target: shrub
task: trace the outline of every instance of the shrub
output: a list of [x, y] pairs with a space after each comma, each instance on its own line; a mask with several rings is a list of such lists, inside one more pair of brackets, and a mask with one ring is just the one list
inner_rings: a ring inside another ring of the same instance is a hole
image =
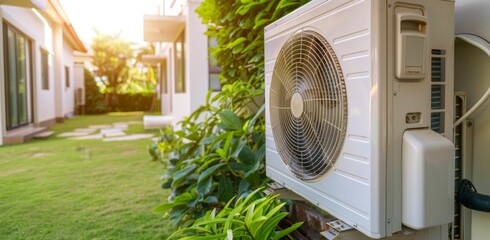
[[[277, 196], [269, 196], [256, 199], [254, 194], [250, 194], [247, 198], [238, 200], [233, 208], [230, 207], [232, 200], [220, 211], [216, 214], [217, 208], [207, 212], [204, 216], [200, 218], [191, 226], [175, 232], [169, 239], [193, 240], [202, 239], [208, 237], [207, 239], [248, 239], [277, 240], [284, 237], [302, 225], [302, 223], [297, 223], [287, 228], [278, 231], [276, 227], [282, 219], [286, 217], [287, 213], [280, 211], [285, 204], [277, 200]], [[255, 191], [256, 194], [260, 189]]]
[[[265, 149], [263, 107], [256, 113], [250, 114], [246, 111], [242, 111], [252, 100], [247, 101], [243, 100], [234, 103], [233, 99], [239, 99], [243, 96], [254, 96], [262, 94], [262, 91], [249, 88], [249, 84], [244, 81], [225, 86], [222, 93], [216, 96], [214, 100], [218, 107], [213, 106], [208, 98], [207, 104], [200, 108], [180, 123], [182, 130], [174, 131], [169, 128], [164, 130], [161, 139], [150, 148], [150, 155], [164, 164], [166, 171], [162, 177], [165, 181], [162, 187], [171, 189], [169, 202], [163, 204], [154, 211], [164, 213], [167, 218], [174, 220], [174, 225], [179, 225], [186, 221], [192, 221], [200, 217], [208, 210], [222, 207], [235, 196], [246, 196], [253, 190], [262, 186], [268, 181], [264, 169]], [[203, 120], [199, 121], [199, 116], [205, 116]]]
[[[197, 219], [213, 209], [228, 209], [241, 204], [230, 200], [237, 196], [242, 199], [247, 196], [254, 190], [263, 186], [269, 181], [265, 174], [265, 133], [264, 106], [262, 102], [256, 102], [257, 98], [263, 96], [264, 88], [264, 70], [263, 27], [303, 4], [305, 0], [258, 1], [232, 0], [204, 0], [196, 11], [208, 27], [207, 36], [217, 39], [218, 47], [211, 50], [216, 61], [222, 68], [220, 79], [224, 86], [221, 92], [211, 99], [209, 93], [205, 104], [179, 123], [180, 130], [165, 129], [160, 140], [149, 148], [150, 154], [154, 159], [162, 162], [165, 167], [163, 187], [171, 189], [169, 201], [157, 207], [154, 211], [163, 213], [166, 218], [173, 220], [174, 226], [181, 227], [189, 226]], [[262, 196], [262, 191], [256, 194]]]
[[84, 69], [84, 75], [85, 97], [85, 113], [88, 114], [95, 114], [106, 113], [107, 109], [104, 103], [104, 96], [101, 92], [100, 94], [99, 88], [96, 83], [94, 77], [91, 72], [87, 69]]

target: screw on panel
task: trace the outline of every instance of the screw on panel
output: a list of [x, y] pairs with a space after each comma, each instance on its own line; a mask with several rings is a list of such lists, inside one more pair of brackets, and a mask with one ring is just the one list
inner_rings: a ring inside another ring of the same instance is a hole
[[473, 124], [471, 123], [473, 122], [467, 121], [466, 126], [468, 127], [472, 127]]

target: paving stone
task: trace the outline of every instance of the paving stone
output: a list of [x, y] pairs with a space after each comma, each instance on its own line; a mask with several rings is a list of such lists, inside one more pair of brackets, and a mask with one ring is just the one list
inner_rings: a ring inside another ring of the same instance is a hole
[[58, 134], [57, 137], [76, 137], [89, 135], [89, 133], [85, 132], [66, 132], [64, 133]]
[[103, 136], [106, 137], [118, 137], [127, 135], [123, 132], [121, 131], [119, 132], [111, 132], [103, 133]]
[[91, 135], [77, 137], [73, 137], [67, 139], [74, 140], [85, 140], [102, 139], [103, 137], [103, 135], [101, 134], [95, 134]]
[[114, 123], [113, 126], [113, 128], [115, 128], [123, 130], [127, 130], [128, 128], [128, 124], [124, 123]]
[[115, 133], [115, 132], [119, 133], [124, 132], [121, 129], [117, 128], [104, 128], [106, 129], [102, 129], [101, 128], [100, 133], [104, 134], [109, 133]]
[[75, 132], [85, 132], [90, 134], [95, 132], [99, 130], [98, 129], [92, 128], [78, 128], [73, 131]]
[[133, 135], [128, 135], [120, 137], [116, 137], [106, 138], [103, 139], [104, 142], [113, 141], [126, 141], [144, 139], [148, 139], [154, 137], [154, 134], [131, 134]]
[[54, 134], [54, 131], [44, 131], [39, 133], [38, 133], [33, 136], [35, 138], [46, 138]]
[[97, 129], [112, 128], [112, 125], [91, 125], [87, 128]]

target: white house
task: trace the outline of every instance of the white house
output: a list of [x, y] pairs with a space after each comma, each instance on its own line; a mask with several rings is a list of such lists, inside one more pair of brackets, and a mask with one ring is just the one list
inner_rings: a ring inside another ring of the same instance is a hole
[[171, 115], [173, 118], [173, 125], [205, 103], [205, 99], [208, 92], [211, 88], [220, 91], [220, 86], [218, 76], [219, 72], [219, 68], [215, 67], [210, 67], [208, 48], [209, 43], [208, 38], [204, 33], [206, 30], [206, 26], [201, 24], [201, 20], [195, 11], [203, 0], [165, 0], [160, 8], [160, 12], [155, 15], [144, 15], [144, 41], [156, 43], [157, 48], [155, 55], [145, 56], [143, 58], [148, 63], [157, 65], [160, 70], [160, 85], [159, 89], [161, 98], [161, 112], [165, 115]]
[[0, 49], [2, 56], [0, 60], [0, 118], [0, 144], [17, 143], [25, 141], [52, 124], [74, 114], [75, 105], [74, 66], [74, 50], [85, 52], [85, 47], [78, 37], [58, 0], [0, 0], [0, 7], [1, 28]]

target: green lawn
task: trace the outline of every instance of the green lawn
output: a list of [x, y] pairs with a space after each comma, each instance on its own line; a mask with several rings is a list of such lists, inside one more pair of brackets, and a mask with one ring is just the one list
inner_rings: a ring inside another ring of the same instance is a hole
[[[169, 233], [166, 222], [159, 216], [152, 213], [152, 209], [167, 198], [167, 193], [160, 188], [160, 174], [162, 170], [159, 164], [151, 161], [146, 149], [151, 140], [142, 140], [122, 142], [103, 142], [99, 140], [68, 140], [51, 137], [45, 140], [38, 140], [23, 144], [0, 147], [0, 239], [164, 239]], [[111, 115], [75, 117], [51, 128], [58, 133], [81, 127], [86, 127], [90, 124], [105, 124], [113, 122], [142, 121], [142, 114], [122, 115]], [[145, 132], [142, 125], [131, 125], [129, 132]]]

